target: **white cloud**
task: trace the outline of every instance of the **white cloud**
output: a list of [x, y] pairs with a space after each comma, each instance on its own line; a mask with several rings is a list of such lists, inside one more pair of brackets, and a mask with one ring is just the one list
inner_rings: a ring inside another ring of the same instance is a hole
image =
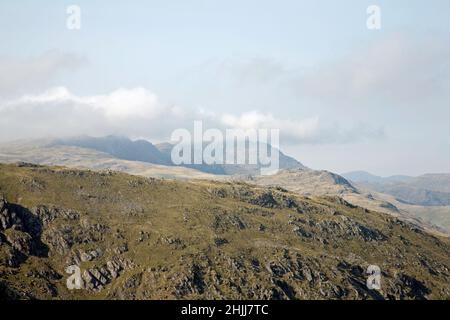
[[179, 117], [179, 112], [178, 108], [165, 106], [159, 102], [158, 97], [153, 93], [143, 88], [125, 89], [121, 88], [108, 94], [88, 96], [79, 96], [72, 94], [66, 87], [56, 87], [36, 95], [26, 95], [20, 98], [4, 102], [0, 106], [0, 131], [2, 140], [8, 140], [18, 138], [29, 138], [38, 136], [65, 136], [86, 134], [101, 135], [114, 133], [135, 136], [156, 134], [160, 131], [164, 132], [164, 125]]
[[276, 118], [272, 113], [261, 113], [257, 111], [253, 111], [244, 113], [238, 116], [227, 114], [221, 115], [221, 122], [229, 127], [244, 129], [257, 129], [261, 128], [272, 129], [279, 129], [282, 142], [286, 144], [307, 144], [346, 143], [369, 139], [377, 139], [385, 137], [384, 128], [372, 128], [366, 124], [362, 124], [348, 128], [343, 128], [336, 123], [330, 124], [322, 122], [318, 116], [298, 120], [292, 119], [284, 119]]
[[169, 138], [172, 131], [178, 128], [192, 129], [195, 120], [203, 120], [205, 128], [216, 128], [223, 129], [230, 128], [257, 129], [261, 128], [274, 129], [280, 129], [281, 143], [343, 143], [366, 137], [376, 137], [366, 127], [343, 130], [335, 125], [331, 126], [321, 123], [319, 117], [313, 117], [300, 120], [290, 119], [280, 119], [269, 113], [263, 113], [256, 111], [246, 112], [239, 115], [227, 114], [217, 114], [203, 110], [189, 110], [163, 104], [155, 94], [144, 88], [120, 89], [107, 94], [88, 96], [77, 96], [64, 87], [56, 87], [37, 95], [28, 95], [0, 104], [0, 134], [1, 140], [9, 140], [21, 138], [32, 138], [50, 136], [58, 137], [80, 135], [99, 135], [120, 134], [132, 137], [143, 137], [155, 141], [165, 140]]
[[99, 109], [103, 111], [107, 117], [114, 119], [115, 118], [140, 117], [147, 119], [154, 119], [163, 114], [166, 109], [158, 100], [158, 97], [153, 93], [143, 88], [139, 87], [140, 88], [129, 89], [120, 89], [106, 95], [101, 95], [77, 99], [79, 103], [90, 105], [93, 109]]
[[280, 129], [280, 133], [284, 139], [299, 142], [306, 142], [315, 140], [320, 133], [320, 125], [318, 116], [301, 120], [290, 120], [278, 119], [269, 113], [262, 113], [255, 111], [244, 113], [238, 116], [228, 114], [224, 114], [221, 118], [221, 120], [226, 126], [235, 128], [246, 129], [258, 129], [262, 128], [273, 129]]

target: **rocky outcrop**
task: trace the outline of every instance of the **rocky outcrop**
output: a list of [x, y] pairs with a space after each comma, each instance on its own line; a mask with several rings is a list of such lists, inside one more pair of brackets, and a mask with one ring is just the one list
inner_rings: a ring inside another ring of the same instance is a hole
[[21, 206], [9, 203], [4, 199], [0, 199], [0, 245], [6, 247], [3, 249], [6, 253], [5, 257], [9, 257], [6, 262], [9, 265], [16, 265], [19, 261], [23, 261], [29, 255], [44, 256], [47, 254], [47, 247], [42, 243], [40, 238], [41, 234], [41, 223], [37, 217], [29, 210]]
[[88, 290], [97, 291], [101, 290], [108, 284], [113, 280], [119, 277], [122, 271], [127, 270], [133, 269], [135, 266], [135, 264], [129, 260], [118, 257], [113, 257], [112, 259], [107, 261], [104, 265], [92, 267], [84, 271], [82, 275], [83, 283], [83, 288]]
[[382, 241], [386, 239], [386, 236], [376, 229], [362, 224], [344, 216], [340, 216], [340, 220], [324, 220], [319, 222], [317, 226], [321, 233], [324, 233], [328, 238], [333, 239], [351, 239], [358, 238], [365, 241]]

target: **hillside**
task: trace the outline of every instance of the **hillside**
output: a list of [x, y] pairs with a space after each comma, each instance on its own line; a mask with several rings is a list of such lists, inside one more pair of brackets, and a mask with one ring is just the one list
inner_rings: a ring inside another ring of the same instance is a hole
[[281, 170], [276, 174], [269, 176], [254, 176], [247, 178], [248, 182], [263, 186], [286, 188], [288, 190], [304, 196], [338, 196], [348, 201], [353, 204], [376, 211], [388, 213], [392, 215], [399, 215], [399, 210], [390, 203], [379, 198], [375, 198], [368, 192], [363, 192], [343, 177], [332, 172], [306, 169], [298, 169], [296, 170]]
[[450, 205], [450, 174], [428, 174], [416, 177], [401, 176], [383, 177], [376, 176], [366, 172], [360, 171], [343, 174], [343, 176], [361, 186], [381, 193], [385, 193], [394, 196], [397, 200], [406, 204], [425, 206], [446, 206]]
[[[0, 145], [0, 163], [8, 163], [25, 162], [46, 165], [54, 165], [80, 169], [105, 170], [114, 170], [136, 175], [150, 177], [189, 180], [196, 179], [245, 181], [249, 183], [265, 186], [279, 186], [303, 195], [337, 195], [356, 205], [376, 211], [384, 212], [424, 226], [428, 229], [450, 233], [450, 206], [428, 207], [413, 205], [398, 201], [395, 197], [368, 189], [359, 184], [356, 186], [341, 176], [327, 171], [316, 171], [305, 168], [289, 169], [280, 170], [278, 174], [270, 176], [263, 176], [244, 174], [240, 174], [232, 176], [211, 174], [192, 168], [177, 166], [160, 165], [139, 161], [124, 160], [107, 153], [88, 148], [55, 144], [53, 140], [34, 140], [32, 141], [21, 141]], [[172, 146], [166, 143], [154, 146], [162, 152], [168, 152]], [[235, 171], [239, 172], [240, 168], [236, 167]]]
[[[280, 186], [303, 195], [337, 195], [354, 204], [373, 210], [388, 213], [425, 226], [430, 230], [438, 230], [450, 233], [450, 224], [448, 218], [450, 214], [449, 207], [426, 207], [409, 205], [398, 201], [394, 197], [367, 189], [360, 185], [356, 187], [346, 179], [336, 174], [326, 171], [317, 171], [304, 168], [281, 170], [278, 174], [271, 176], [263, 176], [243, 174], [234, 176], [209, 174], [195, 169], [178, 166], [159, 165], [140, 161], [122, 160], [107, 153], [88, 148], [54, 144], [54, 140], [36, 140], [32, 141], [19, 141], [15, 143], [4, 144], [0, 146], [0, 162], [7, 163], [25, 162], [46, 165], [59, 165], [77, 169], [114, 170], [146, 177], [177, 179], [187, 180], [192, 179], [203, 179], [224, 181], [229, 180], [247, 181], [249, 183], [265, 186]], [[171, 148], [170, 144], [155, 145], [160, 150], [165, 148], [166, 152]]]
[[125, 160], [117, 158], [109, 154], [92, 149], [71, 146], [59, 145], [50, 145], [46, 140], [42, 143], [24, 144], [22, 143], [4, 146], [0, 150], [0, 163], [9, 163], [24, 162], [45, 165], [54, 165], [80, 169], [107, 170], [114, 170], [147, 177], [152, 177], [178, 179], [221, 179], [225, 177], [216, 176], [192, 169], [184, 167], [159, 165], [146, 162]]
[[[443, 232], [448, 235], [450, 234], [450, 206], [424, 206], [407, 204], [407, 203], [399, 201], [393, 196], [386, 194], [377, 192], [372, 190], [370, 191], [359, 185], [358, 189], [361, 193], [370, 195], [371, 197], [392, 205], [398, 210], [398, 215], [404, 219], [406, 218], [413, 219], [410, 221], [417, 221], [422, 225], [429, 225], [430, 230]], [[351, 194], [344, 196], [346, 200], [351, 202]], [[360, 206], [364, 206], [364, 202], [361, 202]]]
[[99, 151], [110, 155], [119, 159], [144, 162], [166, 165], [171, 165], [170, 157], [166, 157], [166, 155], [162, 153], [151, 143], [145, 140], [139, 140], [133, 141], [125, 137], [116, 136], [96, 137], [83, 136], [72, 138], [52, 140], [47, 146], [70, 146], [77, 147]]
[[[235, 299], [448, 299], [450, 295], [450, 244], [448, 239], [431, 235], [415, 226], [390, 216], [356, 207], [336, 197], [305, 197], [277, 188], [258, 187], [236, 182], [214, 182], [199, 180], [193, 182], [169, 181], [133, 176], [112, 171], [98, 172], [21, 164], [0, 165], [0, 269], [0, 294], [2, 298], [45, 299], [61, 298], [160, 299], [172, 298]], [[83, 289], [70, 291], [65, 286], [67, 276], [65, 268], [75, 264], [81, 268], [84, 281]], [[367, 289], [365, 271], [369, 265], [378, 265], [382, 271], [382, 291]]]
[[413, 177], [408, 176], [404, 175], [397, 175], [386, 177], [377, 176], [365, 171], [353, 171], [346, 173], [342, 174], [345, 178], [354, 182], [359, 183], [379, 183], [379, 184], [391, 182], [403, 182], [411, 180]]
[[[398, 201], [395, 197], [366, 188], [359, 184], [355, 184], [341, 176], [331, 172], [306, 169], [288, 170], [280, 170], [277, 174], [270, 176], [257, 176], [247, 177], [246, 181], [262, 186], [281, 187], [293, 192], [306, 196], [314, 195], [317, 196], [339, 196], [350, 203], [375, 211], [383, 212], [410, 222], [420, 225], [429, 231], [450, 234], [450, 213], [449, 206], [437, 207], [428, 207], [416, 205], [412, 205]], [[399, 175], [396, 179], [400, 179]]]
[[267, 186], [281, 186], [295, 192], [305, 195], [337, 195], [349, 192], [357, 192], [356, 188], [344, 178], [336, 174], [326, 171], [322, 171], [306, 169], [289, 169], [285, 170], [280, 170], [277, 174], [269, 176], [254, 176], [251, 180], [260, 185]]

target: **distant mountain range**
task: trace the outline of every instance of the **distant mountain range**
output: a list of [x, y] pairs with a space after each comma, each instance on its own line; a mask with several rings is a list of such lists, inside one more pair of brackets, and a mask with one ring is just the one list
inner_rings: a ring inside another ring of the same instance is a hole
[[450, 174], [428, 174], [416, 177], [402, 176], [381, 177], [362, 171], [356, 171], [343, 174], [344, 177], [361, 186], [383, 193], [389, 194], [395, 197], [398, 201], [413, 205], [432, 206], [446, 206], [450, 205]]
[[383, 177], [371, 174], [371, 173], [364, 171], [353, 171], [346, 173], [342, 174], [342, 177], [343, 176], [350, 180], [354, 182], [361, 183], [376, 183], [399, 182], [404, 182], [414, 178], [409, 176], [403, 175], [395, 175], [387, 177]]
[[[169, 166], [174, 166], [171, 159], [171, 153], [173, 145], [169, 143], [153, 144], [146, 140], [132, 140], [126, 137], [115, 136], [97, 137], [82, 136], [68, 139], [57, 139], [50, 142], [47, 146], [71, 146], [92, 149], [109, 154], [119, 159], [144, 162]], [[260, 165], [252, 165], [248, 164], [238, 165], [223, 165], [219, 164], [211, 165], [203, 163], [204, 164], [187, 164], [182, 166], [213, 174], [220, 175], [251, 174], [259, 174], [261, 167]], [[301, 168], [305, 168], [300, 162], [276, 149], [269, 146], [273, 152], [279, 152], [280, 169]]]

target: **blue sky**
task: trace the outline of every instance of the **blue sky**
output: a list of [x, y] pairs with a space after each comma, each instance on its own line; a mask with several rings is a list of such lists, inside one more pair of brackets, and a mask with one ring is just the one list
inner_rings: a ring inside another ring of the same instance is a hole
[[[169, 134], [162, 128], [157, 132], [134, 131], [113, 123], [89, 121], [91, 125], [103, 130], [94, 131], [82, 126], [77, 131], [76, 120], [85, 118], [72, 115], [72, 131], [46, 131], [48, 117], [39, 106], [23, 106], [23, 96], [40, 96], [56, 87], [66, 89], [58, 92], [71, 98], [71, 103], [99, 101], [106, 105], [114, 96], [124, 102], [123, 95], [134, 101], [143, 98], [146, 104], [158, 99], [148, 123], [155, 128], [162, 123], [158, 118], [187, 113], [186, 121], [175, 121], [169, 126], [188, 125], [193, 118], [207, 114], [218, 122], [222, 114], [233, 114], [237, 119], [243, 114], [251, 115], [261, 123], [274, 123], [291, 128], [282, 141], [283, 148], [310, 167], [340, 172], [363, 169], [382, 175], [397, 174], [419, 174], [429, 172], [450, 172], [449, 101], [450, 2], [444, 0], [346, 1], [238, 1], [174, 0], [156, 1], [13, 1], [3, 0], [0, 4], [0, 72], [0, 100], [9, 112], [16, 106], [17, 118], [8, 114], [10, 126], [26, 112], [37, 117], [36, 131], [29, 130], [27, 135], [64, 134], [78, 134], [81, 129], [91, 133], [119, 133], [161, 141]], [[379, 5], [382, 11], [382, 30], [369, 31], [366, 26], [366, 8], [373, 4]], [[66, 8], [74, 3], [82, 9], [81, 30], [73, 31], [66, 29]], [[11, 139], [4, 130], [2, 140]], [[156, 116], [155, 109], [164, 115]], [[140, 105], [129, 110], [140, 110]], [[128, 117], [124, 123], [133, 123]], [[98, 106], [92, 116], [97, 116]], [[53, 119], [53, 125], [61, 119]]]

